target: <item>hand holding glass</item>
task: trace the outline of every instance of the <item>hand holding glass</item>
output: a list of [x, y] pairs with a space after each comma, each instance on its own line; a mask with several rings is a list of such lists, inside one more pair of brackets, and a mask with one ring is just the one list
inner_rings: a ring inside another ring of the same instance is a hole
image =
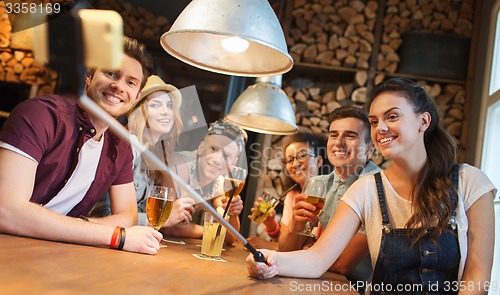
[[255, 207], [255, 211], [252, 214], [250, 218], [253, 221], [260, 224], [261, 223], [265, 221], [269, 215], [275, 208], [279, 203], [280, 200], [269, 193], [265, 192], [262, 193], [261, 199]]
[[148, 220], [149, 226], [157, 230], [159, 230], [167, 220], [172, 210], [174, 199], [175, 201], [175, 191], [173, 188], [154, 185], [148, 186], [148, 193], [146, 203], [146, 212]]
[[[325, 203], [326, 188], [326, 184], [324, 181], [316, 179], [309, 179], [304, 188], [303, 193], [308, 195], [306, 202], [311, 204], [316, 207], [314, 213], [317, 217], [321, 213]], [[307, 220], [304, 230], [298, 234], [312, 237], [316, 236], [311, 232], [314, 227], [317, 226], [317, 222], [313, 223]]]

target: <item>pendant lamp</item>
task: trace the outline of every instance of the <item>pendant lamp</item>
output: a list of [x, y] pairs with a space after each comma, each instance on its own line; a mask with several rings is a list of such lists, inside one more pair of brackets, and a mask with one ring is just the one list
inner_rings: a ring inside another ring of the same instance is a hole
[[205, 70], [228, 75], [256, 77], [279, 75], [287, 72], [293, 67], [293, 60], [288, 53], [283, 31], [275, 13], [267, 0], [192, 0], [175, 20], [170, 30], [163, 34], [160, 39], [160, 44], [169, 54], [186, 63]]
[[260, 133], [285, 135], [295, 133], [297, 129], [294, 110], [287, 95], [281, 88], [282, 76], [279, 75], [270, 77], [258, 77], [255, 84], [248, 87], [235, 101], [226, 117], [226, 119], [248, 130]]

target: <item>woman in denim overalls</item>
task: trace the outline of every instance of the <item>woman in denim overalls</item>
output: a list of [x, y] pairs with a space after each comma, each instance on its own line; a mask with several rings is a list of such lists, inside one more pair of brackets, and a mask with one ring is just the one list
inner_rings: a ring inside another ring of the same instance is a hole
[[[385, 194], [380, 173], [374, 174], [382, 217], [382, 238], [379, 253], [375, 267], [372, 282], [373, 289], [372, 294], [381, 294], [402, 293], [393, 291], [403, 286], [405, 294], [418, 294], [423, 291], [434, 294], [443, 293], [456, 294], [458, 290], [452, 290], [452, 286], [456, 286], [460, 257], [456, 221], [456, 212], [452, 213], [448, 228], [442, 232], [435, 244], [428, 234], [433, 228], [426, 229], [426, 234], [416, 241], [410, 229], [402, 228], [395, 228], [391, 225], [388, 213]], [[459, 165], [453, 165], [451, 179], [454, 187], [458, 189], [458, 183]], [[452, 208], [456, 208], [457, 197], [456, 190], [451, 191], [451, 202]]]
[[493, 256], [494, 234], [494, 221], [493, 200], [496, 193], [495, 187], [481, 170], [466, 164], [454, 165], [456, 157], [456, 144], [441, 124], [436, 105], [421, 87], [410, 80], [395, 78], [383, 82], [377, 85], [372, 96], [369, 118], [373, 142], [384, 157], [391, 160], [391, 166], [375, 176], [366, 176], [355, 182], [344, 195], [335, 215], [324, 233], [312, 248], [304, 251], [281, 253], [263, 250], [268, 265], [256, 263], [251, 255], [247, 258], [248, 271], [252, 277], [267, 278], [277, 275], [312, 278], [321, 276], [337, 258], [361, 225], [365, 228], [372, 262], [375, 267], [372, 283], [367, 289], [374, 294], [449, 294], [464, 293], [485, 294], [490, 279]]

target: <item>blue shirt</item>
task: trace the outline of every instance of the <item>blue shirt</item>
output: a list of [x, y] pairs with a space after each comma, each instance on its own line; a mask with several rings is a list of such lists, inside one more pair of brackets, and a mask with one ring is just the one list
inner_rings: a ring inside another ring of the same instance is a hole
[[377, 166], [373, 162], [369, 161], [361, 171], [359, 174], [353, 175], [345, 179], [341, 179], [336, 175], [334, 171], [329, 174], [325, 175], [321, 175], [313, 177], [315, 179], [321, 179], [327, 183], [328, 190], [326, 196], [326, 202], [322, 212], [318, 217], [318, 219], [323, 229], [327, 229], [326, 228], [336, 211], [340, 203], [341, 198], [350, 186], [355, 181], [361, 177], [367, 175], [374, 174], [382, 170]]

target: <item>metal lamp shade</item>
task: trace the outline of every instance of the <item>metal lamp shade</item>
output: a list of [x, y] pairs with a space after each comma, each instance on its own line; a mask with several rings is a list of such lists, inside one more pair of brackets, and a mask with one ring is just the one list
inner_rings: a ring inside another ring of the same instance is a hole
[[[297, 127], [293, 108], [286, 94], [280, 87], [280, 85], [270, 82], [265, 78], [258, 78], [257, 83], [250, 86], [241, 94], [233, 104], [229, 112], [226, 116], [226, 119], [248, 130], [260, 133], [285, 135], [295, 133], [298, 127]], [[279, 76], [280, 83], [281, 85], [281, 76]]]
[[[275, 14], [267, 0], [192, 0], [175, 20], [170, 30], [162, 35], [160, 39], [161, 45], [169, 54], [190, 65], [206, 70], [219, 73], [238, 76], [271, 76], [281, 74], [290, 70], [294, 62], [288, 53], [283, 31]], [[248, 41], [249, 45], [248, 49], [242, 52], [230, 52], [222, 47], [221, 41], [228, 37], [238, 37]]]

